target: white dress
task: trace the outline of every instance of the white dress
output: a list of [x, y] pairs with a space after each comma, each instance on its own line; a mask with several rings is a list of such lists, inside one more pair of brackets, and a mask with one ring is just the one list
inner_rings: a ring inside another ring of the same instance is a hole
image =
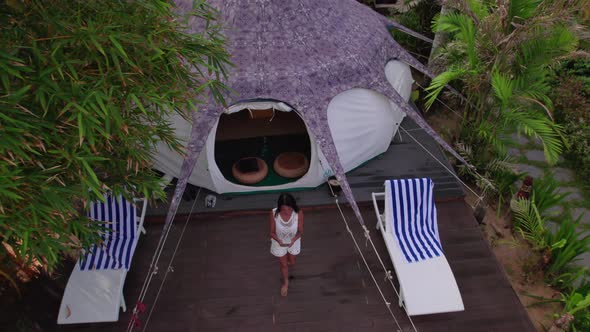
[[[274, 216], [276, 233], [278, 238], [284, 243], [291, 243], [293, 238], [296, 236], [298, 229], [298, 213], [294, 212], [290, 216], [289, 220], [285, 221], [281, 218], [280, 214], [275, 214], [276, 208], [272, 210]], [[291, 247], [281, 247], [275, 239], [271, 239], [271, 246], [270, 250], [271, 254], [277, 257], [281, 257], [289, 253], [292, 255], [296, 255], [300, 253], [301, 243], [300, 237]]]

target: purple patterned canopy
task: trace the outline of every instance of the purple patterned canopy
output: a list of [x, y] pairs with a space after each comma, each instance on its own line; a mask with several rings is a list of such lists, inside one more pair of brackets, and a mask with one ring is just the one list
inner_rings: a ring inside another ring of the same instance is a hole
[[[386, 24], [405, 29], [354, 0], [209, 0], [210, 4], [220, 11], [220, 19], [227, 41], [227, 49], [232, 56], [233, 67], [229, 69], [226, 85], [236, 93], [226, 96], [227, 103], [231, 105], [243, 100], [264, 98], [279, 100], [293, 106], [304, 120], [341, 184], [346, 197], [360, 222], [364, 224], [339, 160], [327, 121], [327, 107], [330, 100], [340, 93], [353, 88], [363, 88], [375, 90], [388, 97], [441, 144], [445, 149], [464, 162], [462, 158], [424, 121], [392, 87], [386, 79], [384, 68], [388, 61], [398, 59], [432, 77], [432, 73], [393, 40]], [[166, 221], [166, 227], [171, 222], [189, 177], [211, 129], [225, 108], [211, 101], [204, 105], [200, 105], [201, 112], [193, 113], [193, 124], [187, 154]], [[174, 0], [182, 14], [191, 10], [192, 0]], [[201, 24], [195, 17], [190, 22], [193, 32], [198, 32]]]

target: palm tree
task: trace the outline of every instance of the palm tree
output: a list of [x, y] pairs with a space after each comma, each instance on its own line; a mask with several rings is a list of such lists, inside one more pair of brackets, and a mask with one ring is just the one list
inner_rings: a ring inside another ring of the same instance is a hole
[[540, 138], [543, 144], [546, 160], [550, 163], [556, 162], [565, 142], [560, 127], [553, 122], [552, 103], [548, 95], [550, 87], [547, 79], [553, 64], [576, 53], [578, 42], [572, 18], [576, 10], [581, 9], [587, 0], [564, 0], [550, 1], [528, 0], [487, 1], [481, 0], [451, 0], [446, 3], [450, 11], [436, 19], [433, 25], [434, 31], [446, 33], [452, 38], [436, 52], [446, 63], [447, 69], [435, 78], [427, 89], [427, 107], [431, 106], [447, 84], [456, 83], [468, 98], [463, 114], [461, 140], [471, 146], [476, 146], [494, 155], [501, 155], [504, 151], [512, 133], [517, 132]]

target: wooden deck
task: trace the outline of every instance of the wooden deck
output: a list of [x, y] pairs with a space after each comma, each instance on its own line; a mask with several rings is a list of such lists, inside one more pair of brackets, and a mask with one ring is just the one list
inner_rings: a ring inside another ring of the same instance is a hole
[[[145, 313], [142, 317], [148, 331], [394, 331], [396, 326], [381, 299], [335, 208], [310, 208], [305, 210], [305, 231], [302, 250], [295, 267], [290, 272], [293, 278], [288, 298], [281, 298], [278, 290], [280, 285], [278, 263], [269, 253], [268, 225], [267, 213], [237, 213], [193, 216], [189, 222], [174, 262], [155, 307], [154, 298], [187, 216], [177, 218], [160, 263], [160, 272], [154, 279], [146, 301], [148, 309], [155, 308], [148, 323]], [[534, 331], [531, 322], [481, 234], [468, 206], [461, 200], [438, 203], [439, 227], [442, 244], [461, 291], [466, 310], [462, 312], [414, 317], [413, 320], [419, 332], [468, 331]], [[124, 289], [128, 305], [132, 307], [142, 283], [162, 228], [162, 224], [150, 224], [148, 228], [148, 235], [141, 239]], [[397, 306], [392, 289], [383, 280], [383, 274], [372, 251], [367, 248], [359, 226], [348, 207], [344, 207], [353, 231], [369, 261], [371, 267], [383, 288], [403, 331], [412, 331], [406, 316]], [[130, 316], [122, 312], [119, 323], [112, 323], [55, 327], [57, 331], [124, 331]], [[388, 258], [379, 232], [373, 230], [372, 235], [382, 257]], [[371, 208], [366, 206], [361, 209], [367, 221], [373, 224], [375, 217]], [[49, 308], [57, 314], [57, 308]]]

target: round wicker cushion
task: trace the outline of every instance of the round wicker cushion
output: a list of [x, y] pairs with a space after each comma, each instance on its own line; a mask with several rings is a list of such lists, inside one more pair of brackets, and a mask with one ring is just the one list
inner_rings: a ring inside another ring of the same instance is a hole
[[255, 184], [263, 180], [267, 176], [268, 172], [268, 168], [267, 164], [263, 160], [259, 158], [255, 158], [258, 164], [258, 171], [252, 172], [241, 172], [238, 168], [238, 164], [239, 160], [233, 164], [232, 169], [232, 174], [235, 179], [239, 182], [245, 184]]
[[302, 153], [296, 152], [285, 152], [278, 155], [276, 159], [274, 160], [273, 167], [276, 173], [283, 177], [288, 178], [295, 178], [300, 177], [306, 173], [309, 167], [309, 162], [307, 158]]

